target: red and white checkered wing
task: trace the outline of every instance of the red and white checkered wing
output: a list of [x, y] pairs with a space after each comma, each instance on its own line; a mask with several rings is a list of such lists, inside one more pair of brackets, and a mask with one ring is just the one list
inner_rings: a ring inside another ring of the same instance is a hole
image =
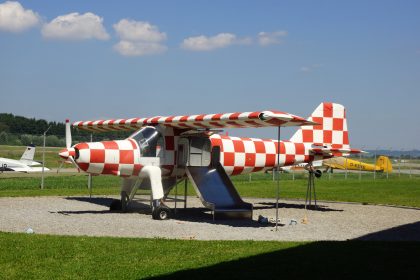
[[161, 125], [174, 128], [183, 129], [198, 129], [239, 128], [279, 126], [292, 126], [313, 125], [314, 123], [296, 115], [278, 111], [258, 111], [254, 112], [242, 112], [218, 114], [208, 114], [194, 115], [178, 116], [143, 118], [120, 119], [114, 120], [80, 121], [73, 123], [73, 126], [83, 130], [98, 132], [105, 131], [121, 131], [136, 130], [144, 126], [154, 126]]

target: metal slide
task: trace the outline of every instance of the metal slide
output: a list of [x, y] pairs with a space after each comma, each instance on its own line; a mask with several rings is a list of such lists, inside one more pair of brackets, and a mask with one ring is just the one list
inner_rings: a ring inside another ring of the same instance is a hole
[[187, 166], [187, 174], [202, 202], [205, 207], [213, 211], [213, 217], [227, 217], [248, 219], [252, 219], [252, 210], [253, 212], [252, 204], [244, 202], [238, 193], [229, 177], [220, 163], [217, 163], [216, 166]]

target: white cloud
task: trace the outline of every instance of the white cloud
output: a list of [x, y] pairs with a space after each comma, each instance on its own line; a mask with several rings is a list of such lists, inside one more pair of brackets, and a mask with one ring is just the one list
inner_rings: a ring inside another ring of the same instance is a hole
[[194, 37], [190, 37], [183, 40], [181, 46], [183, 49], [195, 51], [210, 51], [215, 49], [224, 48], [236, 44], [249, 44], [253, 41], [249, 38], [238, 38], [235, 34], [229, 33], [220, 33], [212, 37], [208, 37], [203, 35]]
[[138, 56], [158, 54], [166, 52], [168, 48], [162, 43], [167, 39], [166, 33], [160, 32], [158, 27], [147, 22], [138, 21], [123, 19], [113, 25], [114, 29], [121, 40], [113, 48], [122, 55], [127, 56]]
[[40, 23], [40, 19], [39, 15], [31, 10], [27, 9], [25, 10], [19, 2], [6, 1], [7, 2], [0, 4], [0, 30], [12, 32], [20, 32], [30, 28], [39, 24]]
[[166, 35], [164, 32], [160, 32], [157, 26], [155, 26], [147, 22], [135, 21], [134, 20], [122, 19], [118, 23], [113, 25], [114, 28], [118, 35], [122, 40], [131, 41], [160, 42], [166, 40]]
[[261, 46], [266, 46], [274, 44], [278, 44], [282, 43], [282, 40], [281, 39], [286, 36], [288, 35], [287, 31], [278, 31], [274, 32], [260, 32], [258, 35], [258, 41]]
[[127, 41], [123, 40], [115, 45], [114, 44], [114, 49], [122, 55], [127, 56], [139, 56], [156, 54], [163, 53], [167, 50], [166, 46], [158, 43], [148, 42], [139, 42]]
[[84, 14], [74, 13], [59, 16], [54, 19], [50, 22], [45, 24], [42, 29], [42, 35], [47, 38], [59, 39], [66, 40], [76, 40], [93, 39], [106, 40], [110, 38], [103, 25], [103, 18], [100, 17], [92, 13], [89, 12]]
[[306, 73], [314, 71], [314, 70], [319, 68], [323, 66], [323, 64], [315, 64], [307, 66], [302, 66], [300, 69], [301, 72], [306, 72]]

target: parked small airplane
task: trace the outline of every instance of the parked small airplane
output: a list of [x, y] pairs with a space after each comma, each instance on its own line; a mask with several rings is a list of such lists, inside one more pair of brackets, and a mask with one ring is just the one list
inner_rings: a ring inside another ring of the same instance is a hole
[[[333, 171], [333, 169], [348, 170], [358, 171], [379, 172], [385, 172], [392, 173], [392, 164], [389, 158], [385, 156], [379, 156], [375, 164], [369, 164], [364, 162], [351, 159], [344, 157], [335, 157], [315, 162], [312, 163], [313, 167], [314, 167], [318, 170], [325, 168], [324, 172]], [[299, 164], [299, 165], [283, 167], [282, 168], [283, 171], [298, 170], [304, 170], [306, 164]], [[319, 170], [317, 175], [321, 174]]]
[[370, 164], [355, 160], [342, 157], [337, 157], [324, 160], [323, 163], [327, 168], [326, 171], [334, 169], [351, 170], [377, 172], [385, 172], [392, 173], [392, 164], [389, 158], [385, 156], [379, 156], [375, 164]]
[[[301, 117], [280, 111], [269, 111], [181, 116], [85, 121], [74, 122], [73, 126], [83, 130], [96, 132], [107, 131], [136, 130], [134, 134], [124, 140], [71, 144], [70, 122], [66, 120], [66, 148], [58, 153], [63, 159], [72, 161], [78, 168], [93, 175], [108, 174], [122, 177], [121, 200], [114, 201], [111, 205], [111, 210], [119, 209], [125, 211], [128, 204], [133, 198], [138, 188], [150, 188], [152, 193], [152, 218], [157, 219], [166, 219], [170, 213], [170, 209], [163, 202], [171, 189], [179, 182], [188, 177], [204, 205], [215, 213], [221, 213], [231, 216], [252, 218], [252, 205], [242, 201], [229, 176], [267, 170], [283, 166], [289, 166], [301, 163], [310, 164], [314, 161], [361, 152], [350, 148], [348, 134], [345, 107], [339, 104], [329, 103], [321, 103], [307, 120]], [[280, 141], [268, 139], [244, 138], [221, 135], [211, 129], [257, 127], [279, 127], [281, 126], [302, 126], [289, 141]]]
[[[11, 159], [7, 158], [0, 158], [0, 170], [1, 172], [6, 171], [28, 172], [40, 172], [42, 171], [42, 167], [35, 167], [41, 165], [42, 163], [32, 160], [34, 159], [35, 151], [35, 146], [33, 145], [29, 145], [24, 152], [20, 160]], [[44, 171], [48, 171], [49, 169], [45, 167], [44, 166]]]

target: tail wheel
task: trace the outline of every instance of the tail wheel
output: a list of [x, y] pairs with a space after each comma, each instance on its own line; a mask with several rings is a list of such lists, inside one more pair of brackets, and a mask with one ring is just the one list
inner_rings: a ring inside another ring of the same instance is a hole
[[152, 214], [152, 218], [156, 220], [165, 220], [170, 218], [171, 211], [170, 208], [164, 205], [160, 205], [153, 210]]

